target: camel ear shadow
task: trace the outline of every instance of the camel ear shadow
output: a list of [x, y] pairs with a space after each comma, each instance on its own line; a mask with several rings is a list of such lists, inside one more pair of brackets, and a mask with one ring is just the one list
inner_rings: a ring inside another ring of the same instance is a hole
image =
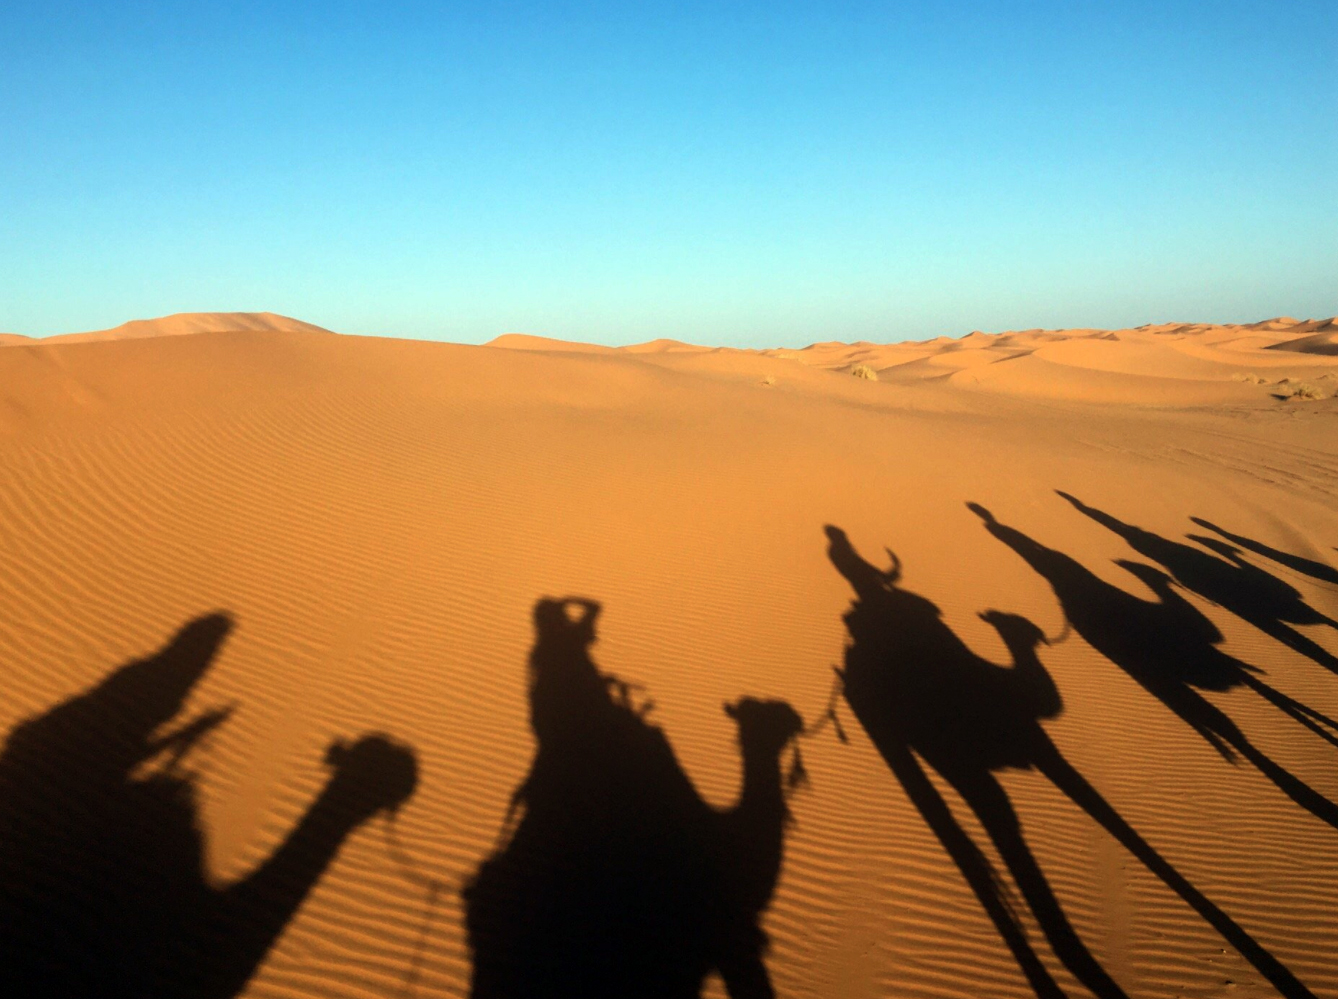
[[737, 719], [738, 715], [738, 709], [736, 705], [726, 702], [722, 706], [725, 714], [732, 719]]

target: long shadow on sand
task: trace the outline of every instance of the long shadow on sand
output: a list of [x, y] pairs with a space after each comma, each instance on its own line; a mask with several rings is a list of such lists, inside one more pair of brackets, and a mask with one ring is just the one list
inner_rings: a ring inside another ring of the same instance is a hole
[[1338, 807], [1259, 749], [1227, 714], [1205, 698], [1200, 690], [1225, 691], [1241, 686], [1254, 690], [1300, 724], [1331, 742], [1334, 721], [1269, 686], [1249, 667], [1216, 647], [1223, 637], [1216, 627], [1177, 591], [1166, 574], [1146, 564], [1120, 560], [1116, 563], [1150, 588], [1159, 599], [1147, 601], [1101, 579], [1070, 556], [1043, 545], [1014, 528], [1001, 524], [984, 506], [969, 504], [991, 534], [1008, 545], [1050, 584], [1071, 626], [1093, 647], [1174, 712], [1229, 761], [1244, 757], [1293, 801], [1318, 818], [1338, 829]]
[[629, 686], [601, 673], [589, 655], [600, 605], [590, 600], [544, 600], [535, 606], [536, 641], [529, 659], [531, 722], [538, 744], [531, 770], [513, 798], [513, 808], [524, 812], [501, 850], [483, 864], [465, 892], [467, 930], [474, 959], [472, 993], [477, 999], [547, 997], [682, 999], [698, 996], [707, 973], [717, 969], [733, 999], [763, 999], [774, 995], [763, 959], [766, 941], [758, 922], [778, 882], [788, 813], [779, 757], [803, 726], [799, 716], [784, 702], [744, 699], [725, 708], [737, 724], [743, 760], [743, 791], [735, 808], [719, 813], [701, 800], [660, 729], [646, 722], [647, 707], [635, 707]]
[[189, 623], [157, 654], [118, 668], [94, 688], [14, 727], [0, 754], [0, 960], [10, 995], [96, 999], [224, 999], [240, 992], [351, 831], [380, 810], [394, 808], [411, 796], [417, 778], [414, 754], [380, 736], [368, 736], [351, 745], [333, 744], [326, 757], [334, 772], [326, 787], [276, 852], [242, 881], [220, 889], [207, 881], [193, 777], [184, 767], [185, 756], [228, 717], [231, 708], [209, 711], [165, 733], [232, 627], [228, 617], [214, 614]]
[[[1063, 492], [1057, 493], [1084, 514], [1123, 538], [1134, 551], [1161, 564], [1180, 585], [1223, 607], [1285, 645], [1334, 672], [1338, 672], [1338, 658], [1291, 626], [1298, 624], [1325, 624], [1338, 630], [1338, 623], [1309, 605], [1293, 586], [1240, 557], [1239, 549], [1216, 538], [1192, 535], [1188, 537], [1216, 554], [1173, 540], [1124, 522]], [[1258, 543], [1230, 536], [1257, 551]], [[1315, 572], [1329, 567], [1309, 562]], [[1285, 555], [1269, 548], [1275, 557]], [[1194, 521], [1211, 528], [1205, 521]], [[1296, 556], [1285, 556], [1294, 563]]]
[[1040, 723], [1062, 712], [1061, 696], [1036, 654], [1043, 635], [1028, 619], [992, 610], [981, 616], [999, 632], [1014, 661], [1008, 669], [977, 656], [949, 627], [932, 601], [899, 587], [900, 566], [894, 555], [892, 570], [882, 570], [860, 557], [840, 528], [828, 527], [829, 558], [858, 596], [845, 618], [850, 637], [842, 673], [845, 699], [918, 810], [961, 871], [1038, 995], [1047, 999], [1065, 995], [1033, 949], [1006, 900], [988, 859], [959, 822], [925, 771], [927, 765], [951, 785], [980, 820], [1059, 960], [1099, 999], [1127, 996], [1090, 952], [1072, 926], [1026, 840], [1019, 817], [995, 773], [1007, 767], [1041, 772], [1211, 925], [1288, 999], [1312, 998], [1310, 991], [1239, 925], [1181, 876], [1062, 755]]
[[1232, 533], [1202, 518], [1192, 517], [1192, 521], [1199, 526], [1212, 531], [1241, 548], [1260, 554], [1281, 565], [1321, 581], [1338, 585], [1338, 570], [1328, 564], [1283, 551], [1247, 537]]

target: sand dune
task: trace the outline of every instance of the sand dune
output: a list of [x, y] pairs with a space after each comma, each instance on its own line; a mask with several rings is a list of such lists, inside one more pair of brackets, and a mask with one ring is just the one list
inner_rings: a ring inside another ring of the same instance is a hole
[[[313, 334], [319, 328], [264, 313], [176, 317], [0, 349], [1, 730], [0, 867], [9, 967], [79, 952], [97, 982], [160, 974], [159, 995], [467, 996], [472, 966], [467, 924], [498, 967], [534, 968], [534, 948], [507, 899], [582, 898], [586, 923], [542, 914], [561, 933], [615, 927], [628, 976], [710, 973], [706, 995], [722, 996], [721, 964], [743, 982], [755, 951], [779, 996], [1338, 996], [1338, 433], [1338, 366], [1331, 320], [1003, 333], [893, 345], [822, 343], [800, 350], [709, 349], [661, 342], [616, 350], [508, 334], [487, 347]], [[791, 823], [755, 803], [797, 766], [785, 729], [768, 733], [721, 710], [745, 697], [789, 702], [809, 725], [797, 744], [807, 782], [785, 792]], [[536, 601], [575, 595], [600, 602], [599, 623], [578, 636], [534, 649]], [[569, 951], [553, 957], [552, 982], [596, 974]], [[783, 862], [771, 896], [764, 857], [783, 832]], [[612, 911], [660, 927], [657, 950]], [[532, 693], [526, 673], [537, 662], [558, 680]], [[877, 382], [849, 376], [856, 363], [876, 368]], [[627, 685], [599, 682], [589, 662]]]
[[501, 334], [489, 342], [485, 346], [521, 350], [538, 350], [585, 353], [612, 353], [615, 348], [594, 344], [559, 340], [551, 338], [517, 333]]
[[[45, 337], [40, 342], [76, 343], [161, 337], [216, 332], [256, 331], [261, 330], [292, 332], [327, 333], [331, 331], [291, 318], [266, 312], [256, 313], [184, 313], [148, 320], [134, 320], [110, 329]], [[31, 344], [35, 342], [32, 338], [7, 334], [0, 337], [0, 344]]]
[[1270, 345], [1270, 349], [1290, 351], [1331, 356], [1338, 355], [1338, 331], [1333, 330], [1331, 321], [1321, 332], [1317, 332], [1310, 335]]
[[658, 339], [628, 346], [622, 349], [630, 353], [667, 353], [684, 352], [693, 353], [707, 351], [711, 348], [704, 347], [666, 338]]

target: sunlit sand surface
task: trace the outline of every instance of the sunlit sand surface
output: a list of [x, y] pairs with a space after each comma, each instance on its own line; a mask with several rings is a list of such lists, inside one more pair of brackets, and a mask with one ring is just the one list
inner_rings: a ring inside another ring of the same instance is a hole
[[[713, 349], [666, 341], [617, 349], [509, 335], [482, 347], [340, 335], [273, 314], [199, 314], [40, 341], [9, 335], [0, 349], [0, 731], [40, 717], [162, 649], [191, 620], [222, 612], [232, 627], [162, 719], [163, 730], [228, 707], [171, 764], [195, 808], [204, 887], [222, 894], [264, 865], [329, 785], [328, 747], [378, 732], [417, 759], [416, 785], [392, 816], [395, 788], [346, 812], [328, 865], [318, 867], [242, 994], [257, 997], [467, 996], [472, 975], [462, 891], [506, 840], [509, 810], [535, 755], [526, 677], [537, 599], [581, 595], [602, 604], [593, 663], [624, 681], [707, 805], [729, 810], [742, 782], [738, 724], [721, 709], [745, 696], [790, 702], [813, 733], [797, 740], [807, 781], [789, 792], [783, 868], [761, 923], [770, 941], [764, 964], [778, 996], [1022, 997], [1036, 994], [1221, 997], [1338, 996], [1338, 625], [1338, 324], [1333, 320], [1006, 333], [891, 345], [823, 343], [800, 350]], [[1035, 652], [1027, 676], [1051, 679], [1057, 700], [999, 739], [1048, 739], [1054, 750], [979, 743], [979, 731], [1013, 708], [970, 685]], [[0, 871], [73, 899], [98, 892], [67, 828]], [[904, 653], [931, 676], [950, 640], [964, 664], [938, 685], [874, 686], [833, 699], [836, 678]], [[1140, 857], [1052, 774], [1061, 759], [1147, 848]], [[47, 790], [15, 748], [0, 773], [39, 813]], [[98, 732], [52, 730], [47, 759], [97, 751]], [[963, 842], [981, 851], [1004, 901], [992, 912]], [[1016, 815], [1021, 846], [997, 846], [1007, 823], [999, 796]], [[1022, 636], [990, 609], [1026, 618], [1048, 642]], [[171, 748], [135, 762], [133, 781], [164, 767]], [[937, 606], [918, 619], [907, 594]], [[138, 834], [153, 862], [156, 828]]]

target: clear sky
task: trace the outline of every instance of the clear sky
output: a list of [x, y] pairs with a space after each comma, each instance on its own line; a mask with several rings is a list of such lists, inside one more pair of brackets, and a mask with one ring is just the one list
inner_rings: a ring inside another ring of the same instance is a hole
[[479, 342], [508, 330], [620, 344], [664, 336], [722, 345], [797, 345], [823, 339], [883, 341], [1037, 326], [1122, 326], [1169, 320], [1239, 321], [1338, 314], [1338, 0], [1025, 0], [966, 3], [396, 3], [11, 1], [0, 8], [0, 330], [43, 336], [180, 311], [277, 311], [341, 331]]

